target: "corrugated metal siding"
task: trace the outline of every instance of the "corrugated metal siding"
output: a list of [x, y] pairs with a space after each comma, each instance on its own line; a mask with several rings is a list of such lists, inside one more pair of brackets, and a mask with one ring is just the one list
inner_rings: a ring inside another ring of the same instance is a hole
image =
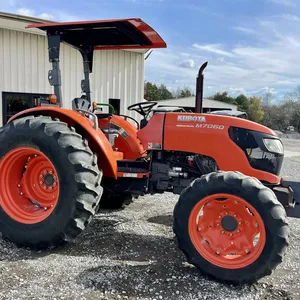
[[[51, 93], [52, 89], [48, 82], [47, 74], [50, 67], [48, 60], [47, 40], [45, 36], [0, 28], [0, 95], [1, 99], [0, 112], [0, 122], [2, 126], [2, 92], [46, 93]], [[93, 72], [91, 76], [92, 95], [92, 99], [98, 102], [108, 103], [108, 98], [117, 98], [121, 99], [121, 113], [130, 115], [133, 117], [139, 118], [136, 113], [129, 113], [126, 109], [128, 105], [138, 102], [143, 101], [144, 89], [144, 61], [143, 54], [128, 51], [118, 50], [111, 51], [95, 51]], [[71, 108], [71, 100], [75, 97], [81, 97], [81, 89], [80, 84], [83, 77], [82, 59], [78, 51], [68, 46], [61, 44], [61, 62], [63, 102], [65, 107]]]

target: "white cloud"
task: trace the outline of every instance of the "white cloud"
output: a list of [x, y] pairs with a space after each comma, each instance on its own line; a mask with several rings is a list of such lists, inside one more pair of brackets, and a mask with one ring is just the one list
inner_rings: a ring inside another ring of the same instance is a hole
[[48, 13], [42, 13], [38, 15], [38, 18], [49, 20], [55, 20], [55, 18], [52, 14]]
[[39, 13], [32, 9], [30, 8], [22, 7], [13, 12], [20, 15], [21, 15], [39, 18], [42, 19], [52, 21], [62, 21], [66, 22], [71, 21], [76, 21], [85, 20], [85, 18], [72, 15], [64, 12], [60, 10], [53, 10], [50, 12], [43, 12]]
[[232, 53], [226, 51], [222, 49], [222, 45], [220, 44], [210, 44], [202, 45], [195, 43], [194, 42], [193, 47], [196, 49], [205, 51], [210, 52], [217, 54], [219, 54], [225, 56], [233, 56]]
[[188, 59], [186, 60], [185, 60], [180, 63], [179, 62], [179, 66], [183, 67], [184, 68], [194, 68], [195, 66], [195, 61], [192, 59]]
[[20, 8], [18, 9], [17, 9], [16, 13], [20, 15], [30, 16], [33, 17], [34, 15], [34, 10], [26, 8]]
[[282, 6], [295, 7], [298, 1], [299, 0], [268, 0], [271, 2], [275, 4], [282, 5]]
[[243, 27], [239, 26], [235, 27], [232, 28], [243, 33], [252, 34], [256, 35], [257, 33], [258, 35], [257, 31], [253, 30], [255, 29]]
[[[203, 44], [196, 42], [189, 47], [169, 48], [167, 52], [163, 50], [155, 50], [146, 65], [145, 69], [150, 81], [153, 77], [159, 83], [166, 81], [168, 85], [176, 87], [185, 85], [195, 89], [195, 83], [198, 69], [203, 62], [208, 60], [209, 64], [204, 73], [205, 79], [205, 97], [217, 91], [227, 91], [234, 95], [241, 93], [252, 95], [263, 95], [267, 90], [279, 98], [300, 84], [300, 27], [296, 24], [300, 19], [297, 15], [284, 15], [270, 16], [260, 20], [251, 19], [250, 23], [242, 23], [233, 28], [233, 32], [237, 30], [245, 34], [245, 38], [251, 36], [247, 43], [242, 44], [238, 43], [218, 44], [211, 43]], [[193, 68], [188, 68], [188, 59], [193, 62]], [[181, 53], [187, 53], [183, 57]]]

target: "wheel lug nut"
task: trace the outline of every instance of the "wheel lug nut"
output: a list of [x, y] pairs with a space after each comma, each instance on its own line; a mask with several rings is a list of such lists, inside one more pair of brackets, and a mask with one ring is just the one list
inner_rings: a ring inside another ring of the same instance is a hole
[[52, 171], [49, 171], [49, 174], [52, 174]]
[[216, 253], [218, 256], [220, 254], [220, 250], [217, 250]]
[[43, 178], [43, 175], [40, 175], [40, 178]]
[[239, 222], [239, 225], [241, 225], [241, 222]]
[[220, 226], [219, 222], [218, 224], [217, 222], [217, 226]]
[[53, 186], [56, 186], [56, 183], [54, 181]]
[[21, 185], [19, 184], [16, 186], [21, 187]]
[[236, 213], [235, 215], [234, 213], [234, 217], [237, 217]]
[[40, 181], [40, 185], [44, 184], [43, 183], [43, 181]]
[[219, 219], [221, 219], [221, 216], [218, 216]]
[[240, 231], [238, 228], [237, 232], [239, 233]]
[[234, 234], [230, 233], [230, 237], [231, 236]]
[[23, 195], [23, 192], [20, 192], [20, 195]]
[[44, 174], [47, 174], [47, 172], [48, 171], [44, 170]]
[[223, 234], [226, 232], [223, 230], [220, 232]]
[[256, 222], [255, 227], [258, 227], [258, 223], [257, 224]]
[[228, 212], [225, 212], [226, 215], [228, 215]]
[[201, 231], [201, 227], [197, 227], [197, 230], [200, 231]]
[[247, 249], [245, 249], [245, 253], [249, 253], [249, 250]]
[[48, 187], [45, 186], [42, 188], [46, 189]]
[[49, 187], [49, 190], [52, 190], [52, 187]]
[[52, 177], [55, 179], [58, 177], [54, 176]]

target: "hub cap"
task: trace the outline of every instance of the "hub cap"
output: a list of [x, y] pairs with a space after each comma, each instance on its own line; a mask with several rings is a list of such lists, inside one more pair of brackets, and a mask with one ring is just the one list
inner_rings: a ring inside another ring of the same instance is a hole
[[47, 218], [53, 211], [57, 203], [59, 194], [59, 185], [58, 176], [54, 166], [45, 154], [33, 148], [21, 147], [8, 152], [0, 161], [0, 178], [3, 183], [3, 188], [0, 189], [0, 205], [7, 214], [13, 219], [18, 222], [26, 224], [32, 224], [40, 222]]
[[266, 240], [266, 233], [263, 221], [256, 209], [245, 200], [230, 194], [216, 194], [207, 197], [199, 201], [192, 210], [189, 220], [189, 234], [192, 242], [197, 251], [207, 260], [211, 263], [217, 266], [229, 269], [235, 269], [244, 267], [254, 262], [260, 255], [263, 250]]

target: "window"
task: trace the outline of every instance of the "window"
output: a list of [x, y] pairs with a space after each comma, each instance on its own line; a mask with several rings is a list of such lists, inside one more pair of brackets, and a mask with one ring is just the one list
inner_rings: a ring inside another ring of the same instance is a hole
[[2, 95], [2, 101], [3, 121], [3, 125], [5, 125], [12, 116], [24, 110], [34, 107], [36, 102], [36, 99], [42, 96], [49, 96], [49, 94], [41, 94], [25, 93], [3, 92]]
[[[120, 99], [117, 99], [109, 98], [109, 104], [113, 106], [115, 111], [115, 114], [118, 115], [120, 114]], [[110, 107], [109, 109], [109, 113], [112, 113], [112, 109]]]

